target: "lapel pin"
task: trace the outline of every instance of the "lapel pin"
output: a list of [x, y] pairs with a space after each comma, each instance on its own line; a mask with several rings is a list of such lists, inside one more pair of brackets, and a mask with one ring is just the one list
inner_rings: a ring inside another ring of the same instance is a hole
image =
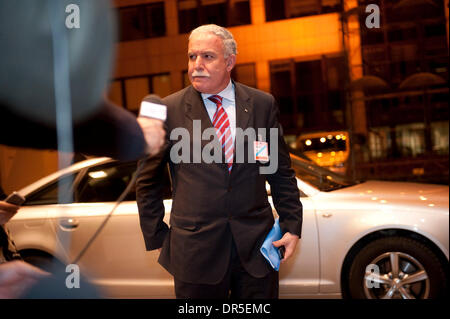
[[247, 112], [248, 112], [247, 108], [245, 108], [244, 111]]

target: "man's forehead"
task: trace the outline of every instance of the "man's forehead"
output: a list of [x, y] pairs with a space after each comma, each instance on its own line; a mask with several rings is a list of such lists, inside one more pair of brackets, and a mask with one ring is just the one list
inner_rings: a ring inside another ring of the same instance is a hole
[[189, 47], [188, 49], [188, 53], [205, 54], [216, 54], [221, 52], [221, 50], [215, 50], [211, 48], [204, 49], [193, 47]]
[[188, 44], [188, 49], [189, 51], [194, 50], [209, 51], [214, 52], [223, 51], [224, 47], [223, 42], [221, 38], [213, 34], [207, 33], [204, 33], [193, 36], [189, 41]]

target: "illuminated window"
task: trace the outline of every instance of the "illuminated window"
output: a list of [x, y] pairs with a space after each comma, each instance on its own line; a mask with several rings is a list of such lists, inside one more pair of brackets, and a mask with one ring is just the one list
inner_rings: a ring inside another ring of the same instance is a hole
[[189, 71], [186, 70], [182, 71], [183, 83], [183, 87], [186, 87], [190, 85], [191, 84], [189, 78], [188, 72]]
[[391, 142], [390, 127], [379, 127], [377, 128], [372, 128], [369, 133], [369, 144], [370, 156], [372, 160], [383, 159], [388, 157], [389, 150], [392, 144]]
[[[162, 74], [157, 74], [125, 78], [115, 79], [112, 83], [109, 95], [109, 98], [115, 103], [123, 106], [137, 115], [142, 99], [147, 95], [153, 93], [158, 95], [162, 98], [172, 93], [172, 90], [169, 73], [164, 73]], [[118, 98], [122, 96], [122, 102], [118, 104]]]
[[339, 12], [341, 8], [340, 0], [265, 0], [266, 21], [271, 21], [294, 18], [298, 17], [315, 15], [328, 13], [333, 12]]
[[125, 80], [126, 100], [126, 105], [129, 110], [134, 111], [138, 111], [142, 100], [146, 95], [150, 93], [148, 77], [138, 77], [134, 78]]
[[395, 126], [396, 134], [396, 138], [397, 150], [399, 157], [414, 157], [425, 153], [425, 144], [424, 133], [425, 125], [422, 123], [411, 123], [413, 124], [399, 125]]
[[224, 27], [228, 27], [249, 24], [251, 24], [250, 5], [248, 0], [236, 0], [232, 1], [222, 0], [178, 0], [178, 7], [179, 33], [187, 33], [199, 26], [205, 24], [216, 24]]
[[293, 134], [298, 134], [298, 128], [313, 130], [338, 130], [343, 129], [345, 123], [344, 118], [344, 113], [346, 101], [345, 90], [345, 67], [344, 60], [341, 56], [331, 57], [325, 56], [320, 59], [305, 61], [296, 61], [296, 59], [275, 61], [270, 62], [271, 92], [275, 97], [280, 107], [280, 118], [284, 129], [291, 130]]
[[172, 93], [170, 79], [170, 75], [168, 74], [162, 74], [160, 75], [155, 75], [151, 77], [151, 92], [156, 94], [162, 98], [166, 97]]
[[[402, 81], [412, 74], [422, 72], [429, 72], [437, 74], [448, 80], [448, 52], [445, 10], [449, 9], [444, 7], [444, 0], [410, 1], [370, 0], [359, 0], [359, 14], [364, 74], [377, 76], [383, 79], [393, 87], [397, 87]], [[367, 15], [365, 9], [368, 4], [375, 4], [379, 6], [382, 19], [381, 27], [377, 29], [370, 29], [364, 26]]]
[[438, 154], [448, 154], [449, 152], [449, 122], [447, 121], [438, 121], [440, 122], [435, 122], [431, 123], [432, 139], [432, 144], [433, 152], [437, 153]]
[[250, 63], [246, 64], [239, 64], [234, 67], [232, 71], [231, 77], [238, 82], [242, 83], [248, 86], [256, 88], [257, 86], [257, 81], [256, 77], [255, 64], [253, 63]]
[[112, 81], [109, 88], [108, 95], [109, 100], [110, 100], [117, 105], [122, 106], [125, 104], [123, 99], [122, 88], [122, 82], [117, 80], [113, 81]]
[[118, 9], [119, 29], [119, 37], [120, 41], [127, 41], [164, 36], [166, 33], [164, 2], [158, 2], [156, 3], [126, 7], [122, 7]]

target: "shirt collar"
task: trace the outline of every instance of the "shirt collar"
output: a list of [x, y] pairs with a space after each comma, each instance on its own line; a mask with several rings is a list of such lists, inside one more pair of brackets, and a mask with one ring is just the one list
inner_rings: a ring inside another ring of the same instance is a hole
[[[230, 81], [226, 88], [217, 94], [213, 94], [216, 95], [218, 95], [230, 101], [235, 101], [234, 86], [230, 78]], [[209, 94], [201, 93], [201, 95], [203, 99], [204, 100], [209, 99], [207, 98], [213, 95], [211, 94]]]

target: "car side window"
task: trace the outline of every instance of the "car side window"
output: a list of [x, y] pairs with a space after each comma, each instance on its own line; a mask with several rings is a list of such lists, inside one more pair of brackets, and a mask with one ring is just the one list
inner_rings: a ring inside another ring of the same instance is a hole
[[[113, 162], [89, 168], [80, 182], [78, 186], [78, 191], [77, 202], [113, 202], [117, 200], [129, 183], [136, 168], [136, 163], [119, 163]], [[125, 200], [133, 200], [133, 198], [125, 198]], [[131, 191], [128, 196], [132, 195]]]
[[[130, 182], [136, 169], [136, 162], [113, 162], [89, 168], [81, 180], [78, 186], [77, 198], [76, 202], [113, 202], [117, 200]], [[128, 194], [123, 201], [136, 201], [135, 186], [134, 184], [133, 186]], [[171, 198], [170, 184], [166, 185], [166, 181], [161, 182], [165, 182], [164, 193], [164, 198]]]
[[59, 191], [66, 194], [72, 191], [73, 180], [74, 181], [77, 174], [70, 174], [62, 177], [58, 180], [51, 183], [35, 192], [28, 195], [24, 204], [24, 206], [41, 205], [45, 205], [58, 204], [58, 197]]

